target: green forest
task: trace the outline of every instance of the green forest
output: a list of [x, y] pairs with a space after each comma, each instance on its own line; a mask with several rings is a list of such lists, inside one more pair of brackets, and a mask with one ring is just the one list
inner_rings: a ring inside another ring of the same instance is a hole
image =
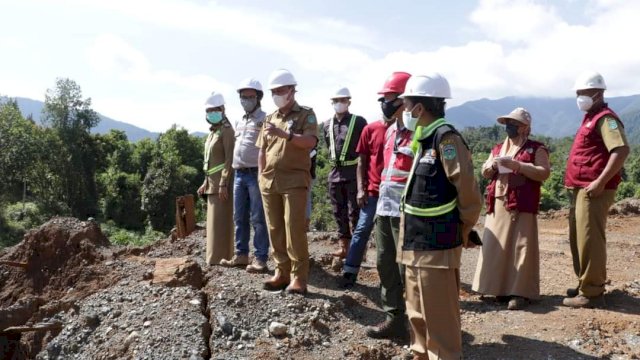
[[[0, 248], [17, 243], [28, 230], [38, 226], [53, 216], [72, 216], [82, 219], [94, 218], [113, 243], [142, 245], [164, 237], [175, 224], [175, 197], [195, 193], [204, 176], [201, 166], [204, 138], [191, 135], [176, 124], [153, 140], [145, 139], [134, 143], [129, 141], [124, 132], [113, 130], [106, 134], [92, 134], [90, 130], [98, 124], [99, 117], [91, 107], [91, 99], [83, 97], [80, 86], [71, 79], [57, 79], [54, 87], [46, 91], [44, 108], [42, 116], [44, 126], [37, 125], [32, 118], [22, 116], [16, 101], [6, 98], [0, 102]], [[541, 205], [543, 210], [557, 209], [567, 206], [568, 200], [563, 185], [565, 164], [572, 139], [568, 137], [559, 139], [532, 136], [547, 145], [551, 153], [552, 174], [543, 186]], [[312, 227], [318, 231], [334, 229], [329, 200], [326, 195], [329, 166], [328, 153], [323, 141], [319, 141], [317, 178], [313, 193]], [[471, 148], [481, 189], [486, 188], [487, 182], [479, 176], [479, 170], [494, 145], [506, 136], [502, 127], [497, 125], [492, 127], [467, 128], [461, 131]], [[625, 166], [624, 181], [618, 189], [617, 198], [640, 197], [640, 149], [635, 144]], [[204, 218], [204, 203], [199, 199], [196, 206], [198, 221]]]

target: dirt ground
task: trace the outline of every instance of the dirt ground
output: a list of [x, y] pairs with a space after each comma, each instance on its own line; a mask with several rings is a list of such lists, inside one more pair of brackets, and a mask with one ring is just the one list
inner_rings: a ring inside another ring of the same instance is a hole
[[[200, 229], [186, 239], [166, 239], [146, 248], [125, 248], [112, 246], [105, 240], [96, 224], [69, 219], [56, 219], [32, 231], [15, 247], [0, 251], [0, 260], [29, 263], [27, 268], [0, 266], [0, 359], [40, 358], [48, 359], [402, 359], [407, 353], [407, 344], [369, 339], [364, 335], [365, 326], [376, 324], [385, 318], [379, 307], [378, 277], [375, 268], [375, 248], [371, 245], [357, 286], [345, 292], [336, 286], [337, 273], [328, 254], [335, 246], [331, 233], [310, 233], [309, 241], [312, 260], [309, 294], [305, 297], [261, 290], [261, 283], [269, 274], [248, 274], [244, 270], [205, 266], [202, 259], [204, 252], [204, 231]], [[506, 305], [473, 293], [470, 289], [479, 249], [463, 251], [461, 302], [464, 358], [472, 359], [640, 359], [640, 216], [617, 215], [610, 217], [608, 227], [608, 276], [606, 309], [572, 309], [561, 306], [564, 290], [577, 284], [572, 268], [568, 241], [566, 211], [540, 215], [541, 299], [520, 312], [506, 310]], [[49, 330], [32, 330], [43, 326]]]

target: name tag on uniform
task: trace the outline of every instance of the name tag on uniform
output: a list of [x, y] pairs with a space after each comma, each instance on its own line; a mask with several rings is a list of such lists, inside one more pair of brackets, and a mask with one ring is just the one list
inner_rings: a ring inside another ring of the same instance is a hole
[[435, 164], [437, 152], [433, 149], [429, 149], [425, 151], [424, 155], [420, 158], [419, 163], [434, 164]]

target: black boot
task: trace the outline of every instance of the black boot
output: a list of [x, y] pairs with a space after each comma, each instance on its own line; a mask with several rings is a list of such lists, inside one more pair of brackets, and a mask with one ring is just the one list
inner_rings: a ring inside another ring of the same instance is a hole
[[341, 276], [338, 280], [338, 286], [343, 289], [347, 289], [351, 288], [355, 285], [357, 277], [357, 274], [353, 274], [348, 272], [345, 272], [342, 277]]
[[379, 339], [389, 339], [408, 340], [408, 334], [406, 321], [406, 317], [403, 315], [400, 316], [394, 316], [393, 318], [385, 320], [384, 322], [376, 326], [372, 327], [368, 327], [366, 330], [366, 335], [372, 338]]

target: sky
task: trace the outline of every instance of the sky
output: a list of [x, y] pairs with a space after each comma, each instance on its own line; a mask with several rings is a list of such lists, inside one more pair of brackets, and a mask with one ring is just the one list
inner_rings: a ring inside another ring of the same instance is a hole
[[[495, 99], [511, 96], [571, 97], [573, 82], [579, 73], [589, 70], [601, 72], [608, 86], [607, 96], [640, 94], [640, 49], [633, 35], [640, 33], [640, 0], [459, 0], [455, 1], [397, 0], [392, 1], [364, 0], [339, 1], [253, 0], [214, 1], [182, 0], [0, 0], [0, 95], [44, 100], [46, 90], [53, 87], [57, 77], [71, 78], [80, 85], [84, 96], [92, 98], [92, 108], [103, 115], [153, 131], [166, 131], [173, 123], [192, 131], [207, 131], [203, 103], [213, 90], [225, 96], [228, 117], [233, 120], [243, 115], [236, 88], [244, 78], [257, 78], [266, 89], [269, 75], [273, 70], [284, 68], [292, 71], [298, 83], [296, 98], [300, 104], [312, 107], [321, 121], [334, 114], [329, 97], [338, 89], [346, 85], [352, 92], [351, 112], [363, 115], [370, 121], [380, 118], [377, 92], [393, 71], [406, 71], [415, 75], [439, 72], [449, 80], [452, 94], [448, 107], [483, 98]], [[268, 90], [263, 101], [264, 110], [271, 113], [275, 108]]]

